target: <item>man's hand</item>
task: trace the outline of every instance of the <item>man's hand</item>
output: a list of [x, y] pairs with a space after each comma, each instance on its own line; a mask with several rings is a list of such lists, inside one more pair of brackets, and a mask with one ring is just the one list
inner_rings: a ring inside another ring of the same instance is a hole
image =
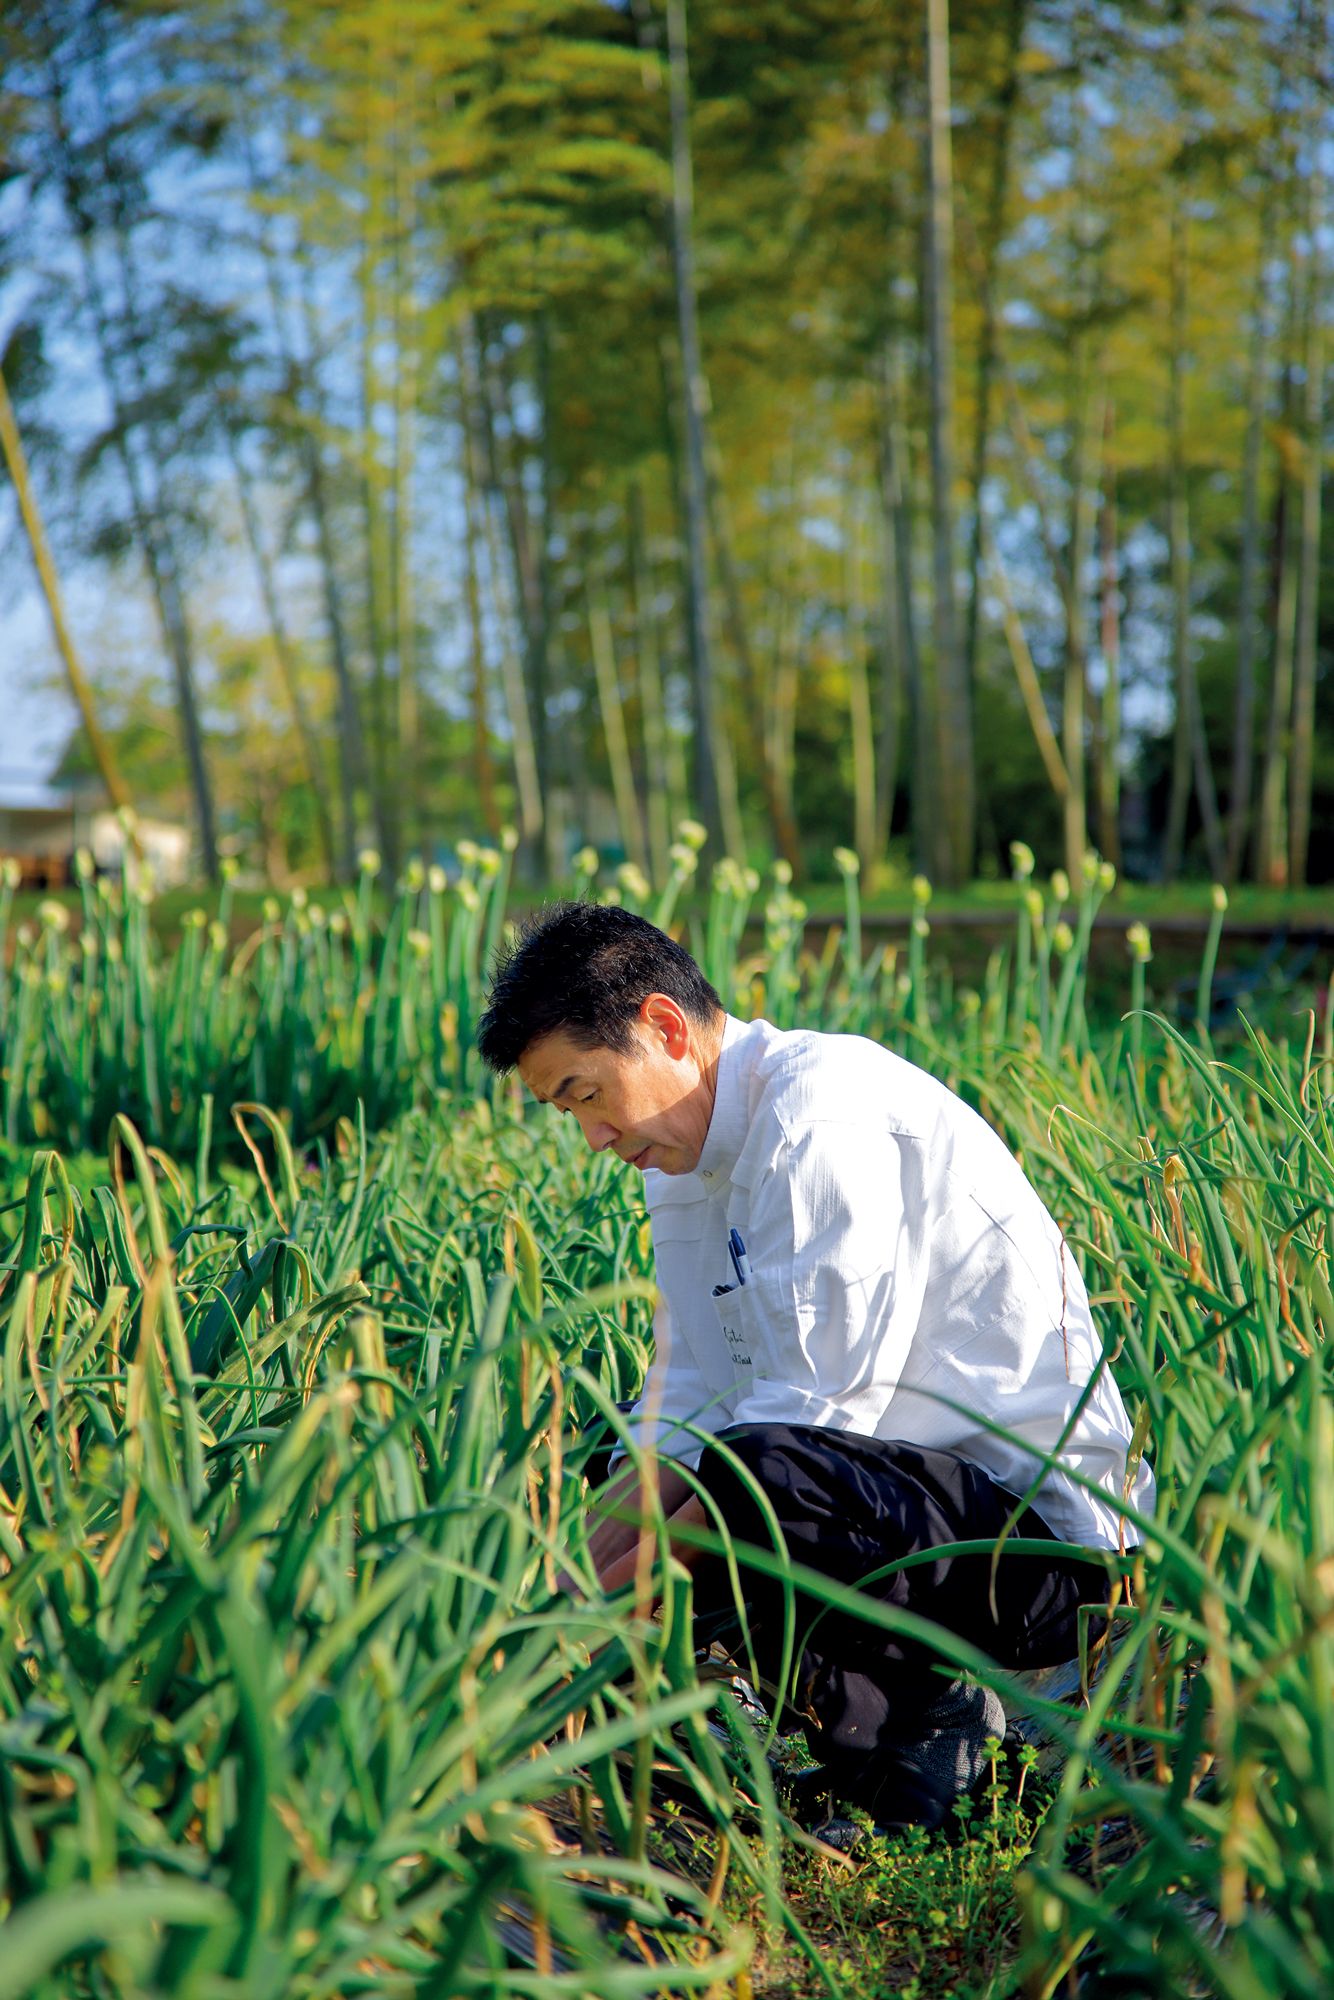
[[[698, 1528], [708, 1525], [706, 1509], [697, 1495], [691, 1493], [680, 1508], [668, 1515], [666, 1523], [673, 1557], [688, 1567], [696, 1563], [704, 1552], [692, 1543], [680, 1540], [674, 1532], [679, 1528]], [[639, 1558], [639, 1539], [637, 1535], [630, 1547], [610, 1562], [598, 1565], [600, 1581], [609, 1594], [634, 1580]]]
[[603, 1590], [616, 1591], [635, 1579], [641, 1533], [653, 1534], [657, 1513], [654, 1496], [667, 1520], [672, 1556], [691, 1568], [704, 1552], [689, 1542], [679, 1540], [673, 1530], [708, 1526], [707, 1509], [684, 1476], [670, 1461], [659, 1457], [645, 1460], [643, 1479], [632, 1464], [601, 1493], [589, 1513], [589, 1553]]

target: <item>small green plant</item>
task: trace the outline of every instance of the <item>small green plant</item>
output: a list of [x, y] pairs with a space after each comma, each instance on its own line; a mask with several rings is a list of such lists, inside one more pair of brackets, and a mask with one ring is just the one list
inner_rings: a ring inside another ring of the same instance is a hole
[[[808, 1934], [845, 1991], [863, 2000], [997, 2000], [1017, 1990], [1017, 1968], [1022, 1916], [1015, 1883], [1032, 1853], [1051, 1800], [1051, 1790], [1032, 1779], [1037, 1752], [1027, 1747], [1019, 1753], [1017, 1786], [1005, 1781], [1000, 1766], [1001, 1745], [989, 1741], [990, 1776], [979, 1797], [960, 1803], [951, 1831], [930, 1836], [916, 1828], [896, 1837], [876, 1837], [867, 1820], [852, 1859], [810, 1852], [788, 1862], [785, 1887]], [[796, 2000], [811, 2000], [828, 1991], [820, 1969], [783, 1938], [772, 1938], [763, 1952], [756, 1991], [783, 1991]]]

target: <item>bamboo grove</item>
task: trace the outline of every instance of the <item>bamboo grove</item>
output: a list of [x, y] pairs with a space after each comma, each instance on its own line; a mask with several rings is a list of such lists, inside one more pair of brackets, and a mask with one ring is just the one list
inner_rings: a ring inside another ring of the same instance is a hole
[[736, 861], [776, 853], [798, 871], [842, 840], [872, 860], [896, 840], [939, 883], [998, 865], [1016, 834], [1074, 873], [1086, 844], [1140, 869], [1296, 882], [1330, 873], [1334, 820], [1321, 563], [1328, 45], [1323, 11], [1305, 0], [1266, 10], [1140, 0], [1092, 10], [1065, 0], [946, 1], [686, 0], [370, 0], [332, 10], [301, 0], [39, 0], [3, 22], [0, 342], [33, 487], [66, 578], [102, 577], [110, 610], [86, 645], [109, 760], [192, 808], [205, 864], [229, 841], [271, 869], [353, 877], [357, 845], [373, 839], [391, 866], [472, 829], [519, 825], [527, 869], [558, 873], [585, 837], [665, 876], [673, 818], [692, 809]]

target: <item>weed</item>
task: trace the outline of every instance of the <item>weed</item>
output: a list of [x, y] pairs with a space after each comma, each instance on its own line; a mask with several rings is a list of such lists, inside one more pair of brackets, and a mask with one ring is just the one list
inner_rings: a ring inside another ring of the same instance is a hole
[[[806, 1930], [844, 1990], [862, 2000], [1000, 2000], [1015, 1989], [1022, 1914], [1014, 1886], [1032, 1851], [1052, 1799], [1050, 1789], [1033, 1782], [1028, 1769], [1036, 1755], [1027, 1751], [1019, 1796], [998, 1778], [998, 1744], [992, 1743], [991, 1779], [979, 1798], [961, 1803], [955, 1828], [929, 1836], [917, 1828], [896, 1836], [877, 1836], [867, 1820], [853, 1859], [807, 1850], [788, 1858], [784, 1888]], [[764, 1941], [755, 1973], [756, 2000], [809, 2000], [829, 1991], [822, 1975], [783, 1938]]]

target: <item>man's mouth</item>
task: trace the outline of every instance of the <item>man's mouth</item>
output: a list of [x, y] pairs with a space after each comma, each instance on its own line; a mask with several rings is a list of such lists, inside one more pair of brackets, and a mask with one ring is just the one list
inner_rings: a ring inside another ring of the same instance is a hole
[[651, 1149], [651, 1142], [638, 1153], [632, 1156], [627, 1156], [627, 1163], [636, 1168], [642, 1169], [648, 1153]]

